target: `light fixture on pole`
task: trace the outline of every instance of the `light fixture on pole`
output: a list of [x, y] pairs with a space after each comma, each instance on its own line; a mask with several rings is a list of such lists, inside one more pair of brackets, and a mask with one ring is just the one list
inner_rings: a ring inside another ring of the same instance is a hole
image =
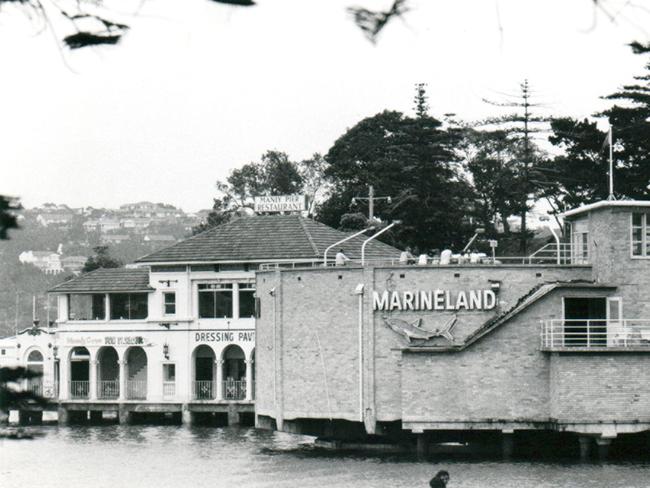
[[368, 197], [353, 197], [351, 201], [351, 205], [356, 205], [358, 200], [367, 201], [369, 205], [368, 214], [368, 221], [371, 222], [374, 220], [374, 205], [375, 201], [382, 200], [386, 200], [388, 204], [392, 203], [392, 198], [389, 196], [376, 197], [374, 193], [374, 187], [371, 185], [369, 185], [369, 193]]
[[556, 232], [549, 224], [550, 220], [549, 216], [544, 215], [539, 217], [539, 221], [546, 223], [547, 228], [549, 229], [553, 236], [556, 242], [557, 258], [557, 265], [561, 264], [561, 254], [560, 247], [561, 249], [560, 239]]

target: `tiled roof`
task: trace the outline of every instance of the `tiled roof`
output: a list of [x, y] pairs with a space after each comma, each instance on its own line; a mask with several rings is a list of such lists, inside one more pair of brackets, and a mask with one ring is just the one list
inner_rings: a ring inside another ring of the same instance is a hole
[[[318, 222], [296, 215], [259, 216], [241, 217], [138, 259], [137, 262], [147, 263], [158, 262], [213, 262], [224, 261], [321, 259], [327, 247], [349, 235]], [[370, 242], [366, 248], [367, 259], [393, 257], [398, 256], [400, 251], [393, 247], [375, 240]], [[368, 237], [359, 236], [340, 246], [350, 259], [360, 259], [362, 242]], [[330, 251], [332, 260], [338, 249]]]
[[148, 268], [101, 268], [60, 284], [48, 291], [55, 293], [80, 293], [103, 292], [122, 292], [151, 291], [154, 289], [149, 286], [149, 272]]

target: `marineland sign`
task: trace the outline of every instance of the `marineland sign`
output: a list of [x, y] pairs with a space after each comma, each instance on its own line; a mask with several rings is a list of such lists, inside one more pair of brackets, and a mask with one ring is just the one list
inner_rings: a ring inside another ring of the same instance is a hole
[[495, 308], [497, 303], [496, 295], [493, 290], [466, 290], [455, 291], [436, 289], [437, 290], [393, 291], [373, 292], [373, 310], [395, 311], [393, 310], [408, 311], [422, 310], [437, 311], [482, 310], [490, 310]]

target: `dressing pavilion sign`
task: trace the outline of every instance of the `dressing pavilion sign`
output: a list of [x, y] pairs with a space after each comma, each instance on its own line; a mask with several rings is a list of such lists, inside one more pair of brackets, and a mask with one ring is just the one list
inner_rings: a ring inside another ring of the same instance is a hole
[[254, 211], [259, 213], [290, 212], [305, 211], [307, 208], [305, 195], [297, 195], [259, 196], [254, 198]]
[[393, 291], [373, 292], [373, 310], [378, 311], [450, 311], [473, 310], [493, 310], [497, 304], [496, 293], [492, 290], [466, 290], [454, 291], [437, 289], [435, 290]]

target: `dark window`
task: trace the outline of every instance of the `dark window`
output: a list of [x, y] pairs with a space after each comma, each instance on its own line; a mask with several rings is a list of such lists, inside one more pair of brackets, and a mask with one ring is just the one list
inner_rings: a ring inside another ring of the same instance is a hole
[[163, 381], [166, 382], [171, 382], [175, 381], [175, 364], [164, 364], [163, 367]]
[[105, 320], [105, 298], [104, 294], [72, 294], [68, 296], [69, 309], [68, 314], [69, 320]]
[[233, 318], [233, 285], [230, 283], [211, 283], [209, 284], [199, 284], [198, 287], [199, 318]]
[[152, 266], [151, 268], [151, 272], [154, 273], [159, 273], [182, 272], [186, 272], [186, 266], [182, 265], [170, 265], [166, 266]]
[[163, 293], [164, 297], [164, 315], [176, 315], [176, 293], [174, 292]]
[[239, 318], [251, 318], [255, 317], [255, 285], [252, 283], [241, 283], [239, 286]]
[[581, 347], [604, 346], [607, 344], [607, 319], [606, 297], [592, 297], [588, 298], [576, 297], [564, 297], [564, 346], [570, 346]]
[[137, 294], [109, 294], [110, 304], [110, 320], [135, 320], [148, 318], [148, 296], [144, 293], [139, 293]]

